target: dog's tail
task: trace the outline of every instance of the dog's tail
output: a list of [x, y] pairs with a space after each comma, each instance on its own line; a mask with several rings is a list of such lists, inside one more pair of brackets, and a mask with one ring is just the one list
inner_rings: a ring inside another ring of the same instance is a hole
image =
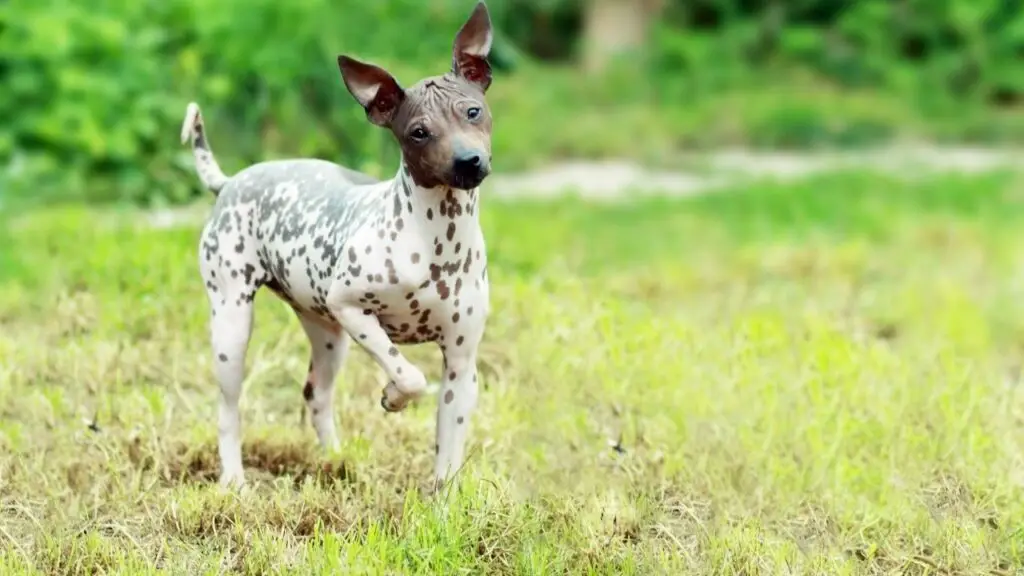
[[191, 142], [197, 172], [204, 185], [216, 195], [228, 180], [213, 155], [206, 137], [205, 129], [199, 107], [197, 103], [191, 101], [187, 108], [181, 132], [182, 145]]

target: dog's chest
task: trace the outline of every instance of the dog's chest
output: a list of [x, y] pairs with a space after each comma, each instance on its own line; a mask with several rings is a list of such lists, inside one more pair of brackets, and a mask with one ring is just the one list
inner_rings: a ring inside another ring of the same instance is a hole
[[410, 198], [396, 194], [401, 203], [381, 216], [380, 220], [353, 237], [342, 251], [342, 269], [337, 280], [349, 303], [353, 300], [368, 314], [376, 315], [391, 339], [396, 343], [408, 344], [468, 337], [477, 332], [487, 313], [488, 290], [486, 274], [486, 250], [475, 212], [475, 199], [471, 197], [462, 202], [450, 195], [435, 202], [417, 206]]

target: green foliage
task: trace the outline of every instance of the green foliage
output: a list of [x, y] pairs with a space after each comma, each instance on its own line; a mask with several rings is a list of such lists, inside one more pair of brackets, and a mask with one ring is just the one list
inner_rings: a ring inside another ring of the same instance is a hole
[[[581, 0], [492, 0], [489, 4], [500, 31], [493, 54], [498, 77], [490, 95], [498, 112], [494, 148], [498, 169], [522, 168], [567, 157], [629, 156], [665, 162], [682, 148], [738, 144], [767, 147], [866, 146], [904, 135], [992, 142], [1021, 139], [1022, 118], [993, 109], [1014, 106], [1024, 89], [1024, 76], [1018, 63], [1024, 52], [1024, 9], [1021, 0], [970, 0], [891, 2], [887, 0], [771, 2], [732, 0], [669, 1], [651, 34], [645, 59], [629, 54], [602, 75], [592, 76], [550, 62], [571, 61], [576, 52], [586, 3]], [[452, 37], [469, 12], [471, 0], [393, 0], [370, 2], [311, 0], [170, 0], [158, 3], [121, 0], [52, 1], [7, 0], [0, 7], [0, 203], [81, 199], [93, 201], [182, 202], [200, 193], [186, 149], [176, 139], [186, 102], [196, 100], [203, 106], [217, 155], [229, 173], [262, 158], [317, 155], [386, 177], [393, 168], [397, 153], [387, 133], [368, 124], [340, 81], [336, 55], [345, 52], [387, 66], [404, 84], [447, 69]]]
[[[749, 0], [675, 0], [669, 3], [663, 25], [674, 40], [659, 45], [661, 73], [676, 68], [679, 72], [708, 69], [710, 57], [728, 66], [739, 63], [757, 67], [779, 62], [804, 65], [847, 87], [874, 86], [915, 94], [928, 106], [949, 105], [952, 100], [1004, 104], [1018, 101], [1024, 94], [1024, 77], [1018, 65], [1024, 53], [1024, 3], [1019, 0], [965, 0], [892, 2], [888, 0], [859, 0], [855, 2], [815, 0], [757, 2]], [[676, 39], [680, 25], [695, 31], [688, 41]]]
[[[192, 191], [184, 185], [190, 162], [176, 140], [185, 105], [191, 98], [200, 101], [209, 117], [214, 146], [237, 164], [270, 156], [299, 155], [325, 156], [373, 170], [364, 163], [378, 157], [384, 135], [371, 129], [342, 86], [335, 60], [342, 51], [388, 64], [405, 82], [414, 79], [409, 70], [444, 70], [453, 36], [469, 12], [462, 2], [407, 0], [338, 3], [321, 0], [282, 2], [267, 0], [172, 0], [160, 3], [113, 0], [47, 3], [15, 0], [0, 5], [0, 54], [5, 55], [0, 70], [0, 116], [10, 119], [0, 131], [0, 153], [13, 155], [9, 186], [80, 189], [86, 176], [105, 185], [94, 185], [90, 194], [93, 200], [162, 198], [175, 200]], [[381, 22], [402, 22], [401, 26], [380, 26]]]

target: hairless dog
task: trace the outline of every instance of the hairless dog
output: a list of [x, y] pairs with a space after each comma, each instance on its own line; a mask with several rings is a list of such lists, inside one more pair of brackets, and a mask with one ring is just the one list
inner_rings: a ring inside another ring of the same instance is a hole
[[253, 326], [253, 303], [256, 292], [265, 285], [292, 307], [313, 348], [303, 393], [320, 444], [328, 450], [338, 447], [332, 405], [334, 382], [352, 338], [361, 345], [388, 375], [380, 403], [386, 412], [400, 411], [427, 390], [426, 378], [395, 345], [436, 342], [444, 354], [444, 370], [437, 411], [435, 479], [440, 485], [462, 466], [470, 416], [478, 399], [477, 354], [489, 308], [486, 247], [479, 223], [479, 187], [491, 169], [491, 115], [484, 98], [492, 77], [488, 60], [493, 34], [487, 7], [480, 1], [455, 37], [451, 71], [404, 88], [384, 69], [343, 55], [337, 58], [344, 84], [373, 124], [389, 130], [400, 144], [402, 161], [394, 178], [383, 181], [320, 159], [277, 160], [254, 164], [229, 177], [222, 172], [212, 153], [198, 105], [189, 103], [182, 131], [182, 143], [191, 143], [199, 178], [217, 197], [200, 239], [199, 266], [210, 304], [210, 328], [216, 376], [221, 390], [218, 421], [221, 485], [240, 485], [244, 481], [239, 407], [247, 348]]

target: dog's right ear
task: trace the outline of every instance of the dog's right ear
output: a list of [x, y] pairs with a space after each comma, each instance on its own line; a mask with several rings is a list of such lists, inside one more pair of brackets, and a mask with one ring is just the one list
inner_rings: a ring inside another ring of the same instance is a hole
[[370, 121], [379, 126], [388, 126], [391, 122], [405, 96], [405, 92], [395, 79], [388, 72], [377, 66], [359, 61], [341, 54], [338, 58], [338, 64], [346, 87], [356, 100], [363, 106]]

